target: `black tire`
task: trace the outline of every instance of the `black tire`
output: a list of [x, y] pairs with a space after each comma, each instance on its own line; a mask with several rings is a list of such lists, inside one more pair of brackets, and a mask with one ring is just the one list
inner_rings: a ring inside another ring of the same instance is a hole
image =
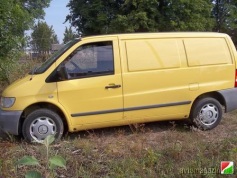
[[50, 110], [46, 109], [37, 109], [28, 115], [25, 120], [23, 124], [22, 130], [23, 136], [28, 142], [31, 142], [35, 140], [39, 141], [39, 142], [43, 140], [49, 135], [54, 135], [55, 137], [55, 141], [61, 140], [60, 139], [64, 130], [64, 126], [61, 117], [56, 113]]
[[222, 107], [220, 103], [216, 99], [208, 97], [209, 98], [202, 98], [200, 99], [195, 102], [191, 112], [190, 117], [192, 124], [202, 130], [210, 130], [216, 127], [220, 122], [222, 118]]

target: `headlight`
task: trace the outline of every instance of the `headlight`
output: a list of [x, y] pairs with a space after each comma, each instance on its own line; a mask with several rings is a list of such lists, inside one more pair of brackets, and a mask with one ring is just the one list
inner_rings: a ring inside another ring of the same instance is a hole
[[1, 107], [4, 108], [11, 108], [9, 107], [13, 106], [14, 102], [15, 102], [15, 98], [13, 97], [1, 97]]

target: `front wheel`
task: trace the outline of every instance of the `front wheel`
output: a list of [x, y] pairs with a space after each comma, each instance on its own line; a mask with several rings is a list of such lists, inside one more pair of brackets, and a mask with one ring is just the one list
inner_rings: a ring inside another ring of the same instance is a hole
[[63, 133], [64, 127], [62, 120], [58, 114], [50, 110], [46, 109], [38, 109], [29, 114], [26, 118], [23, 124], [22, 131], [23, 135], [26, 140], [30, 142], [34, 141], [41, 142], [49, 135], [54, 135], [56, 140], [60, 139]]
[[222, 118], [222, 107], [220, 103], [216, 99], [207, 97], [209, 98], [203, 98], [198, 100], [194, 105], [191, 112], [190, 117], [191, 120], [193, 124], [202, 130], [209, 130], [214, 128], [218, 125]]

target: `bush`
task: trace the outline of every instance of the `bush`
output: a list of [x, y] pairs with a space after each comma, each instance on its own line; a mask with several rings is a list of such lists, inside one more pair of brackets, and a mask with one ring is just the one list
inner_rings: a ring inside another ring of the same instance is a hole
[[23, 77], [37, 65], [39, 65], [40, 61], [39, 63], [40, 60], [35, 60], [24, 58], [25, 59], [20, 59], [21, 55], [19, 53], [18, 55], [12, 56], [8, 58], [0, 60], [0, 82], [4, 85], [9, 84], [13, 82], [18, 79]]

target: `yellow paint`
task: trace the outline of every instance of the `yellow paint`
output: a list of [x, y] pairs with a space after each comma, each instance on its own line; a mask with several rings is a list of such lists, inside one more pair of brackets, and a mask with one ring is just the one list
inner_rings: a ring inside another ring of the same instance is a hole
[[[180, 62], [179, 58], [180, 58], [179, 52], [177, 44], [177, 40], [173, 39], [148, 39], [144, 40], [126, 40], [126, 47], [127, 53], [129, 72], [136, 71], [148, 70], [163, 69], [176, 68], [180, 67]], [[169, 49], [169, 51], [166, 50]]]
[[225, 38], [197, 38], [199, 39], [193, 38], [191, 39], [187, 38], [189, 39], [184, 39], [184, 41], [187, 53], [188, 61], [189, 66], [205, 66], [209, 65], [226, 64], [231, 63], [231, 57]]

